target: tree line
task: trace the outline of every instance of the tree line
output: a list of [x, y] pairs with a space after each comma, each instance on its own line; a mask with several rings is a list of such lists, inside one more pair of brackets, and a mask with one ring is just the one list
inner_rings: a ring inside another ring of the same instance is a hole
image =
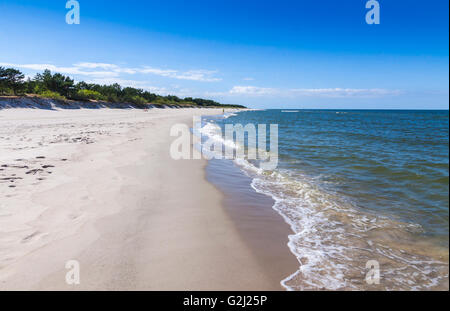
[[238, 105], [224, 105], [212, 100], [191, 97], [181, 98], [172, 95], [164, 96], [159, 95], [140, 89], [129, 87], [123, 87], [117, 83], [109, 85], [103, 85], [88, 83], [82, 81], [77, 83], [71, 78], [58, 73], [52, 74], [51, 70], [46, 70], [42, 73], [36, 74], [34, 78], [29, 78], [25, 80], [25, 75], [17, 69], [0, 67], [0, 95], [15, 95], [36, 94], [44, 98], [48, 98], [65, 101], [65, 100], [86, 101], [92, 100], [116, 103], [125, 103], [145, 107], [149, 104], [173, 106], [173, 105], [182, 106], [221, 107], [246, 108], [244, 106]]

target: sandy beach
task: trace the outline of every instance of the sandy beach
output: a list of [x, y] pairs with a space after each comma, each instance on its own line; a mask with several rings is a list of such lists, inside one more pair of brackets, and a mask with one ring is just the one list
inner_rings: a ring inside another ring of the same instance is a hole
[[[73, 110], [5, 109], [0, 111], [0, 290], [283, 290], [279, 282], [297, 268], [295, 259], [283, 244], [285, 251], [277, 255], [269, 248], [270, 256], [257, 256], [265, 252], [261, 246], [256, 253], [236, 225], [236, 215], [231, 216], [223, 206], [224, 195], [205, 179], [205, 160], [175, 161], [170, 157], [169, 148], [173, 139], [169, 135], [171, 126], [176, 123], [192, 124], [192, 116], [223, 113], [221, 109], [151, 109], [147, 111], [131, 109], [87, 109]], [[80, 285], [66, 285], [66, 264], [70, 259], [80, 262]], [[280, 229], [274, 239], [287, 241], [287, 230]], [[283, 268], [276, 264], [280, 257]], [[280, 226], [285, 226], [280, 218]]]

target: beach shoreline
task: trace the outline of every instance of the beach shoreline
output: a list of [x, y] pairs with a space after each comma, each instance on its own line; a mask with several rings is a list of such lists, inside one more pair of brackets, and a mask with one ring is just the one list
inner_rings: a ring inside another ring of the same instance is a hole
[[[147, 112], [141, 110], [89, 109], [74, 110], [6, 109], [0, 111], [1, 164], [6, 165], [0, 173], [5, 180], [0, 185], [2, 201], [0, 208], [0, 290], [282, 290], [280, 282], [285, 276], [278, 271], [268, 271], [283, 254], [260, 259], [236, 227], [236, 217], [231, 217], [223, 205], [224, 195], [205, 179], [206, 160], [172, 160], [169, 153], [170, 143], [174, 140], [169, 136], [170, 128], [175, 122], [191, 125], [193, 115], [222, 113], [222, 109], [152, 109]], [[76, 260], [80, 265], [80, 285], [66, 284], [66, 262]], [[286, 245], [282, 245], [290, 259], [295, 262]]]
[[[228, 124], [260, 124], [262, 120], [279, 125], [278, 156], [278, 167], [272, 171], [262, 171], [255, 162], [242, 160], [226, 161], [209, 161], [211, 180], [227, 192], [240, 194], [230, 196], [244, 198], [243, 202], [255, 201], [251, 193], [263, 194], [273, 201], [243, 209], [248, 211], [270, 205], [290, 227], [288, 247], [298, 260], [298, 270], [281, 282], [289, 290], [448, 290], [448, 213], [448, 156], [448, 148], [445, 148], [446, 138], [445, 114], [430, 112], [341, 111], [303, 110], [293, 114], [284, 114], [282, 109], [265, 111], [243, 112], [224, 117], [205, 117], [203, 122], [205, 131], [211, 139], [222, 141], [220, 134]], [[377, 121], [373, 128], [380, 127], [376, 141], [358, 125], [350, 125], [358, 118]], [[415, 147], [423, 142], [432, 142], [437, 146], [433, 152], [431, 165], [419, 161], [427, 156], [418, 148], [408, 149], [412, 142], [416, 143]], [[367, 282], [368, 267], [372, 262], [379, 267], [380, 279], [378, 283]], [[437, 117], [442, 121], [435, 123], [436, 131], [422, 132], [420, 124]], [[398, 137], [386, 137], [385, 128], [395, 128]], [[424, 189], [427, 196], [434, 195], [434, 206], [420, 195]], [[422, 205], [410, 199], [411, 188], [415, 190]], [[393, 114], [403, 118], [405, 124], [392, 124]], [[223, 143], [244, 149], [245, 145], [230, 140]], [[399, 154], [412, 159], [406, 164], [399, 160]], [[344, 135], [334, 130], [344, 123], [348, 124], [343, 128]], [[434, 165], [442, 169], [433, 174], [428, 171]], [[388, 153], [383, 144], [388, 138], [391, 142]], [[379, 161], [381, 157], [385, 166], [380, 170]], [[409, 124], [416, 122], [416, 126], [412, 131]], [[378, 150], [379, 158], [373, 155], [373, 150]], [[369, 149], [362, 148], [366, 143], [372, 145]], [[435, 213], [428, 215], [429, 210], [435, 208]], [[239, 202], [232, 202], [231, 206], [239, 206]], [[404, 141], [411, 141], [405, 148]], [[441, 130], [442, 135], [433, 135]], [[427, 182], [430, 187], [422, 188]], [[411, 169], [415, 173], [411, 179]], [[253, 191], [248, 191], [249, 183]], [[275, 245], [286, 244], [282, 241]], [[398, 195], [392, 196], [393, 190]]]

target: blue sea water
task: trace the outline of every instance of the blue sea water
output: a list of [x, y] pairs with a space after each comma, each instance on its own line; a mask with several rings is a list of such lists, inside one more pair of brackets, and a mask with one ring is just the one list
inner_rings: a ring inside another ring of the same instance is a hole
[[[290, 236], [289, 248], [299, 261], [299, 269], [281, 283], [290, 290], [313, 289], [380, 289], [393, 290], [416, 289], [448, 289], [449, 177], [449, 111], [323, 110], [263, 110], [259, 111], [243, 111], [219, 117], [211, 117], [203, 119], [204, 133], [210, 137], [220, 138], [226, 124], [278, 124], [278, 167], [269, 171], [260, 170], [256, 161], [234, 161], [244, 174], [251, 177], [253, 190], [272, 197], [276, 202], [273, 207], [290, 225], [295, 234]], [[380, 284], [369, 284], [364, 280], [367, 272], [366, 262], [373, 260], [379, 262], [381, 278]]]

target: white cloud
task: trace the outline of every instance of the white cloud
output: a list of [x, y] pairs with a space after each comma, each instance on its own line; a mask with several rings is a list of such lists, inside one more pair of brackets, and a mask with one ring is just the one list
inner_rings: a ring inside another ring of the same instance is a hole
[[122, 67], [114, 64], [85, 62], [80, 62], [68, 67], [60, 67], [50, 64], [22, 64], [0, 63], [0, 66], [12, 67], [32, 70], [37, 71], [41, 71], [48, 69], [54, 72], [70, 75], [78, 75], [91, 77], [94, 76], [99, 78], [114, 77], [118, 77], [122, 74], [127, 74], [131, 75], [138, 74], [149, 74], [181, 80], [188, 80], [204, 82], [214, 82], [221, 81], [221, 79], [214, 76], [217, 71], [205, 70], [196, 70], [182, 71], [170, 69], [164, 69], [148, 67], [148, 66], [137, 68]]
[[229, 92], [229, 94], [248, 95], [272, 95], [276, 94], [280, 91], [279, 90], [271, 88], [266, 88], [251, 86], [234, 86]]
[[113, 64], [101, 63], [82, 62], [74, 64], [75, 67], [88, 68], [92, 69], [97, 68], [101, 68], [107, 70], [114, 70], [119, 68], [119, 66]]
[[372, 97], [392, 95], [401, 95], [401, 90], [378, 89], [374, 88], [370, 89], [363, 89], [341, 88], [319, 88], [317, 89], [291, 89], [290, 91], [292, 94], [296, 94], [305, 96], [328, 97]]
[[144, 69], [136, 69], [141, 73], [148, 73], [171, 78], [183, 80], [188, 80], [208, 82], [214, 82], [221, 81], [221, 78], [216, 78], [212, 75], [217, 71], [201, 70], [192, 70], [184, 72], [180, 72], [176, 70], [164, 69], [153, 68], [149, 67], [145, 67]]
[[215, 71], [201, 70], [191, 70], [183, 73], [177, 74], [176, 78], [181, 79], [188, 80], [201, 81], [210, 82], [214, 82], [221, 81], [221, 79], [220, 78], [216, 78], [212, 75], [217, 72]]
[[0, 66], [13, 67], [17, 68], [28, 69], [36, 71], [43, 71], [47, 69], [53, 72], [57, 72], [62, 74], [71, 75], [97, 76], [98, 77], [117, 77], [120, 73], [113, 71], [87, 71], [81, 67], [76, 66], [68, 67], [60, 67], [50, 64], [20, 64], [4, 63], [0, 63]]
[[312, 97], [328, 97], [332, 98], [349, 97], [368, 97], [391, 96], [401, 95], [401, 90], [377, 89], [378, 88], [368, 89], [342, 88], [311, 88], [307, 89], [305, 88], [291, 89], [267, 88], [252, 86], [233, 86], [228, 92], [222, 93], [217, 93], [214, 95], [229, 96], [237, 95], [246, 96], [267, 96], [290, 97], [303, 97], [307, 96]]
[[175, 70], [167, 70], [155, 68], [147, 67], [144, 68], [139, 70], [140, 73], [149, 74], [153, 74], [162, 76], [167, 77], [169, 77], [177, 74], [177, 71]]

